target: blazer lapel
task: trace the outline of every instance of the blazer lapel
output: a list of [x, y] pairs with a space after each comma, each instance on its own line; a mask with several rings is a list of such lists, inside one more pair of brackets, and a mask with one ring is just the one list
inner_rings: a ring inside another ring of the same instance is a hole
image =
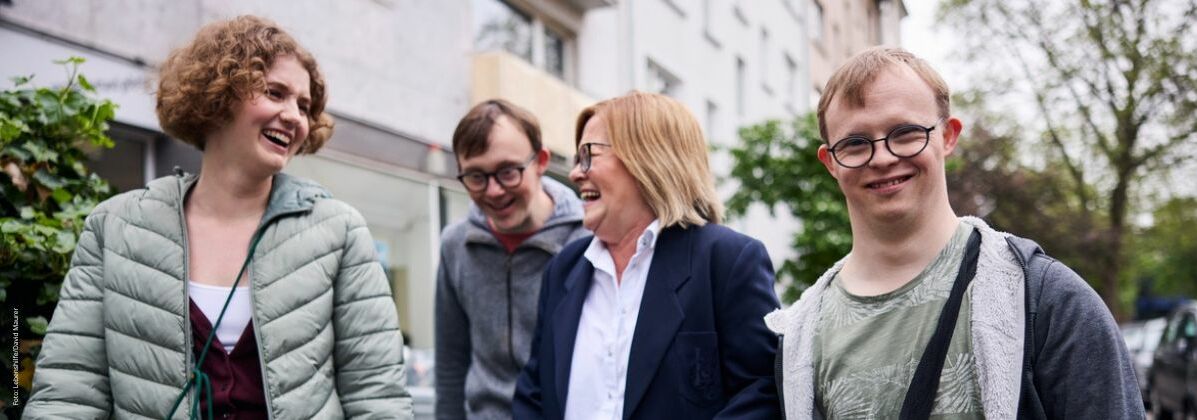
[[690, 236], [694, 229], [683, 229], [675, 226], [663, 230], [658, 240], [646, 282], [630, 352], [623, 414], [624, 420], [629, 417], [643, 397], [685, 317], [681, 304], [675, 292], [690, 278]]
[[577, 331], [584, 302], [593, 279], [594, 267], [585, 257], [580, 257], [565, 282], [565, 294], [552, 313], [554, 359], [555, 363], [554, 369], [555, 387], [563, 408], [567, 398], [570, 370]]

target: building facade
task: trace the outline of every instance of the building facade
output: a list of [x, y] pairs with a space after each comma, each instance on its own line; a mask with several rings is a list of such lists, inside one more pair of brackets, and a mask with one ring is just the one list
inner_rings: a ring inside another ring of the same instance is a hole
[[908, 14], [902, 0], [804, 0], [809, 10], [810, 68], [812, 88], [810, 105], [815, 107], [826, 83], [836, 68], [853, 55], [866, 48], [878, 45], [897, 46], [901, 44], [900, 33], [900, 22]]

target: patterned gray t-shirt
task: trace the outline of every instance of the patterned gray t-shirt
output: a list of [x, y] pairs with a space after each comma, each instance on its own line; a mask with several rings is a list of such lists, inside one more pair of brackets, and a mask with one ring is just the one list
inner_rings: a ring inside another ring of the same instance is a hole
[[[898, 418], [906, 392], [925, 347], [934, 331], [940, 314], [957, 276], [972, 227], [961, 223], [948, 243], [925, 269], [909, 283], [892, 292], [876, 296], [855, 296], [843, 289], [840, 274], [836, 274], [823, 299], [814, 342], [817, 405], [827, 419], [883, 419]], [[969, 326], [970, 300], [966, 292], [948, 350], [932, 415], [935, 419], [983, 419], [983, 413]]]

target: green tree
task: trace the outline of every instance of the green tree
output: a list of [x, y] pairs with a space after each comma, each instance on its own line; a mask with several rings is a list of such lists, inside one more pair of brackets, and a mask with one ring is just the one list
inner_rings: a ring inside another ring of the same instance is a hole
[[[962, 60], [978, 69], [976, 86], [988, 86], [992, 94], [1012, 99], [1003, 105], [1006, 114], [1024, 118], [1022, 138], [1051, 145], [1051, 149], [1034, 157], [1063, 170], [1070, 182], [1061, 198], [1077, 203], [1066, 219], [1093, 226], [1093, 253], [1087, 257], [1088, 270], [1097, 274], [1089, 279], [1118, 318], [1126, 317], [1118, 297], [1120, 281], [1128, 269], [1124, 247], [1129, 234], [1128, 215], [1145, 209], [1136, 207], [1146, 192], [1142, 181], [1150, 176], [1166, 178], [1171, 168], [1193, 157], [1197, 133], [1197, 2], [1177, 0], [1081, 0], [1073, 2], [1046, 2], [1035, 0], [944, 0], [940, 16], [962, 34]], [[1008, 105], [1012, 103], [1033, 104], [1033, 109]]]
[[796, 300], [800, 293], [838, 260], [848, 253], [851, 247], [851, 232], [844, 198], [835, 179], [829, 175], [816, 156], [821, 141], [814, 112], [790, 121], [773, 120], [743, 128], [739, 132], [741, 143], [729, 149], [733, 163], [729, 177], [739, 185], [726, 205], [730, 217], [743, 216], [754, 203], [766, 205], [773, 212], [780, 208], [786, 208], [802, 224], [791, 243], [798, 257], [783, 262], [777, 274], [778, 281], [785, 286], [782, 299], [786, 303]]
[[[1083, 278], [1092, 279], [1101, 277], [1091, 257], [1104, 246], [1098, 239], [1099, 229], [1092, 225], [1094, 219], [1072, 217], [1078, 211], [1079, 203], [1069, 191], [1072, 184], [1066, 167], [1059, 162], [1048, 162], [1034, 166], [1026, 163], [1025, 154], [1037, 154], [1050, 150], [1051, 146], [1043, 143], [1027, 144], [1019, 133], [1022, 127], [1003, 115], [985, 113], [985, 93], [968, 91], [953, 97], [953, 111], [967, 116], [967, 123], [957, 147], [947, 163], [947, 177], [949, 198], [957, 214], [980, 216], [997, 229], [1035, 240], [1050, 254], [1078, 272]], [[1133, 296], [1120, 296], [1122, 304], [1129, 303]], [[1128, 283], [1120, 285], [1121, 290], [1132, 290]]]
[[1131, 247], [1135, 252], [1132, 260], [1133, 268], [1131, 277], [1135, 279], [1150, 279], [1154, 294], [1165, 296], [1178, 295], [1190, 297], [1197, 297], [1197, 248], [1197, 197], [1172, 198], [1159, 207], [1153, 212], [1152, 225], [1143, 229], [1133, 240]]
[[[111, 101], [94, 98], [95, 90], [77, 70], [84, 59], [74, 57], [57, 63], [66, 66], [68, 78], [64, 86], [52, 88], [35, 88], [30, 86], [30, 77], [14, 78], [14, 88], [0, 92], [0, 300], [7, 307], [18, 308], [22, 320], [7, 320], [6, 325], [21, 325], [23, 343], [44, 335], [47, 321], [56, 304], [60, 288], [87, 214], [111, 192], [108, 184], [85, 167], [85, 147], [113, 147], [113, 142], [105, 133], [117, 107]], [[15, 346], [3, 346], [4, 360], [16, 360], [10, 353]], [[5, 402], [10, 401], [11, 387], [2, 387]]]

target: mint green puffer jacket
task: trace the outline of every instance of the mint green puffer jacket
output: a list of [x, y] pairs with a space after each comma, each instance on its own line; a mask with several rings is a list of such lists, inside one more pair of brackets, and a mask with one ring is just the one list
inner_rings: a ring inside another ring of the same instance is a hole
[[[394, 301], [380, 264], [376, 261], [374, 244], [361, 214], [312, 182], [278, 173], [261, 226], [262, 238], [254, 254], [248, 275], [253, 307], [253, 323], [263, 370], [266, 402], [273, 419], [412, 418], [411, 400], [406, 388], [402, 343]], [[196, 181], [194, 174], [159, 178], [143, 189], [124, 193], [100, 204], [87, 219], [36, 366], [33, 391], [24, 412], [25, 418], [116, 419], [165, 419], [194, 362], [186, 286], [187, 235], [183, 218], [183, 197]], [[193, 390], [173, 418], [184, 419], [196, 394]]]

